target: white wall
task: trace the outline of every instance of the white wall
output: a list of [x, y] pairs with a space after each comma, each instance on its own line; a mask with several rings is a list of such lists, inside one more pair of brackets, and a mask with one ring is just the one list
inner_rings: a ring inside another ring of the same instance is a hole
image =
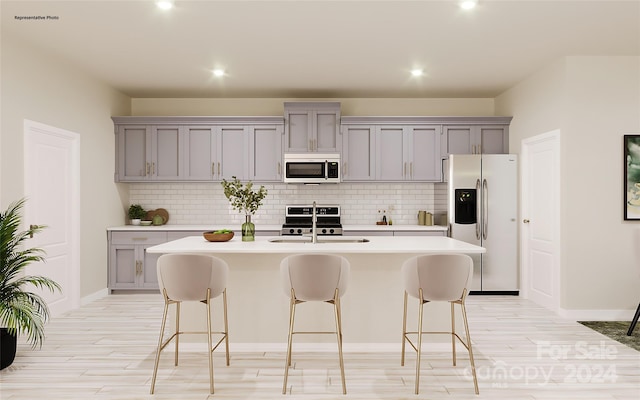
[[640, 131], [640, 57], [567, 57], [553, 63], [496, 98], [496, 113], [514, 115], [510, 130], [511, 152], [519, 152], [522, 139], [555, 129], [560, 129], [562, 146], [561, 155], [561, 205], [562, 268], [561, 307], [567, 310], [632, 310], [637, 306], [640, 283], [639, 261], [634, 257], [633, 231], [640, 223], [623, 221], [623, 159], [622, 134]]
[[374, 115], [390, 116], [490, 116], [494, 116], [494, 100], [490, 98], [443, 98], [356, 98], [314, 99], [272, 98], [241, 98], [219, 99], [187, 98], [183, 99], [173, 98], [133, 98], [132, 103], [132, 115], [141, 116], [202, 116], [282, 116], [284, 112], [283, 103], [287, 101], [339, 101], [341, 105], [341, 115], [346, 116], [368, 116]]
[[107, 258], [106, 237], [105, 228], [124, 223], [123, 202], [128, 202], [128, 188], [124, 185], [116, 185], [113, 180], [115, 143], [111, 115], [127, 115], [130, 111], [130, 99], [61, 59], [52, 56], [44, 49], [38, 49], [18, 40], [3, 32], [1, 69], [2, 75], [1, 102], [1, 196], [0, 201], [3, 209], [12, 201], [24, 196], [23, 147], [23, 120], [28, 119], [78, 133], [81, 137], [81, 297], [105, 289], [107, 282], [106, 272]]

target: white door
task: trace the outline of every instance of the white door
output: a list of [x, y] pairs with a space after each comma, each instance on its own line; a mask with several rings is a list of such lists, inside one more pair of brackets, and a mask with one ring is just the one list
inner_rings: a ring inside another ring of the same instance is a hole
[[522, 272], [522, 295], [551, 310], [558, 310], [560, 303], [560, 165], [560, 131], [557, 130], [523, 140], [522, 147], [522, 250], [521, 258]]
[[28, 275], [44, 275], [54, 280], [62, 287], [62, 291], [51, 293], [48, 289], [35, 291], [47, 301], [52, 317], [78, 307], [80, 302], [79, 229], [79, 146], [80, 138], [78, 134], [31, 121], [25, 120], [24, 126], [25, 194], [27, 198], [23, 222], [27, 228], [31, 224], [48, 226], [27, 242], [27, 246], [42, 248], [46, 253], [46, 262], [32, 264], [25, 270]]

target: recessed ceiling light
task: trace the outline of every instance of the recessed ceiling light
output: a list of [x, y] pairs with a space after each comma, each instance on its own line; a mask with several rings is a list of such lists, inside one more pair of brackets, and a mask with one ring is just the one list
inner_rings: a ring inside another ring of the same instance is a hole
[[216, 69], [212, 70], [213, 75], [217, 77], [221, 77], [225, 75], [225, 71], [222, 69]]
[[174, 4], [173, 0], [158, 0], [160, 1], [156, 1], [156, 3], [157, 7], [164, 10], [168, 10], [172, 8], [173, 8]]
[[421, 69], [415, 69], [411, 70], [411, 75], [415, 77], [423, 76], [424, 75], [424, 71]]
[[477, 4], [477, 0], [464, 0], [460, 2], [460, 7], [466, 10], [469, 10], [475, 8]]

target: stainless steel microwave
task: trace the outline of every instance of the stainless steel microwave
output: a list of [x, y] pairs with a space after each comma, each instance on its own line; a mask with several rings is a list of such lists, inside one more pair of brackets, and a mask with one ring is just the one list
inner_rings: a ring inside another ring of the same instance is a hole
[[340, 170], [340, 154], [334, 153], [329, 154], [323, 153], [285, 153], [284, 158], [284, 183], [303, 183], [307, 184], [326, 183], [339, 183], [341, 179]]

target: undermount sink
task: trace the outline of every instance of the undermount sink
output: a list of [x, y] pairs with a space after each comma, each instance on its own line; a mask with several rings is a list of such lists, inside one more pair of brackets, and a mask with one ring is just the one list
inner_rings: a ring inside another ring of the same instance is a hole
[[[318, 237], [316, 243], [365, 243], [370, 241], [365, 238], [344, 236], [327, 236], [325, 237]], [[276, 237], [269, 239], [269, 242], [276, 243], [307, 243], [312, 244], [312, 238], [308, 236], [292, 236], [290, 237]]]

